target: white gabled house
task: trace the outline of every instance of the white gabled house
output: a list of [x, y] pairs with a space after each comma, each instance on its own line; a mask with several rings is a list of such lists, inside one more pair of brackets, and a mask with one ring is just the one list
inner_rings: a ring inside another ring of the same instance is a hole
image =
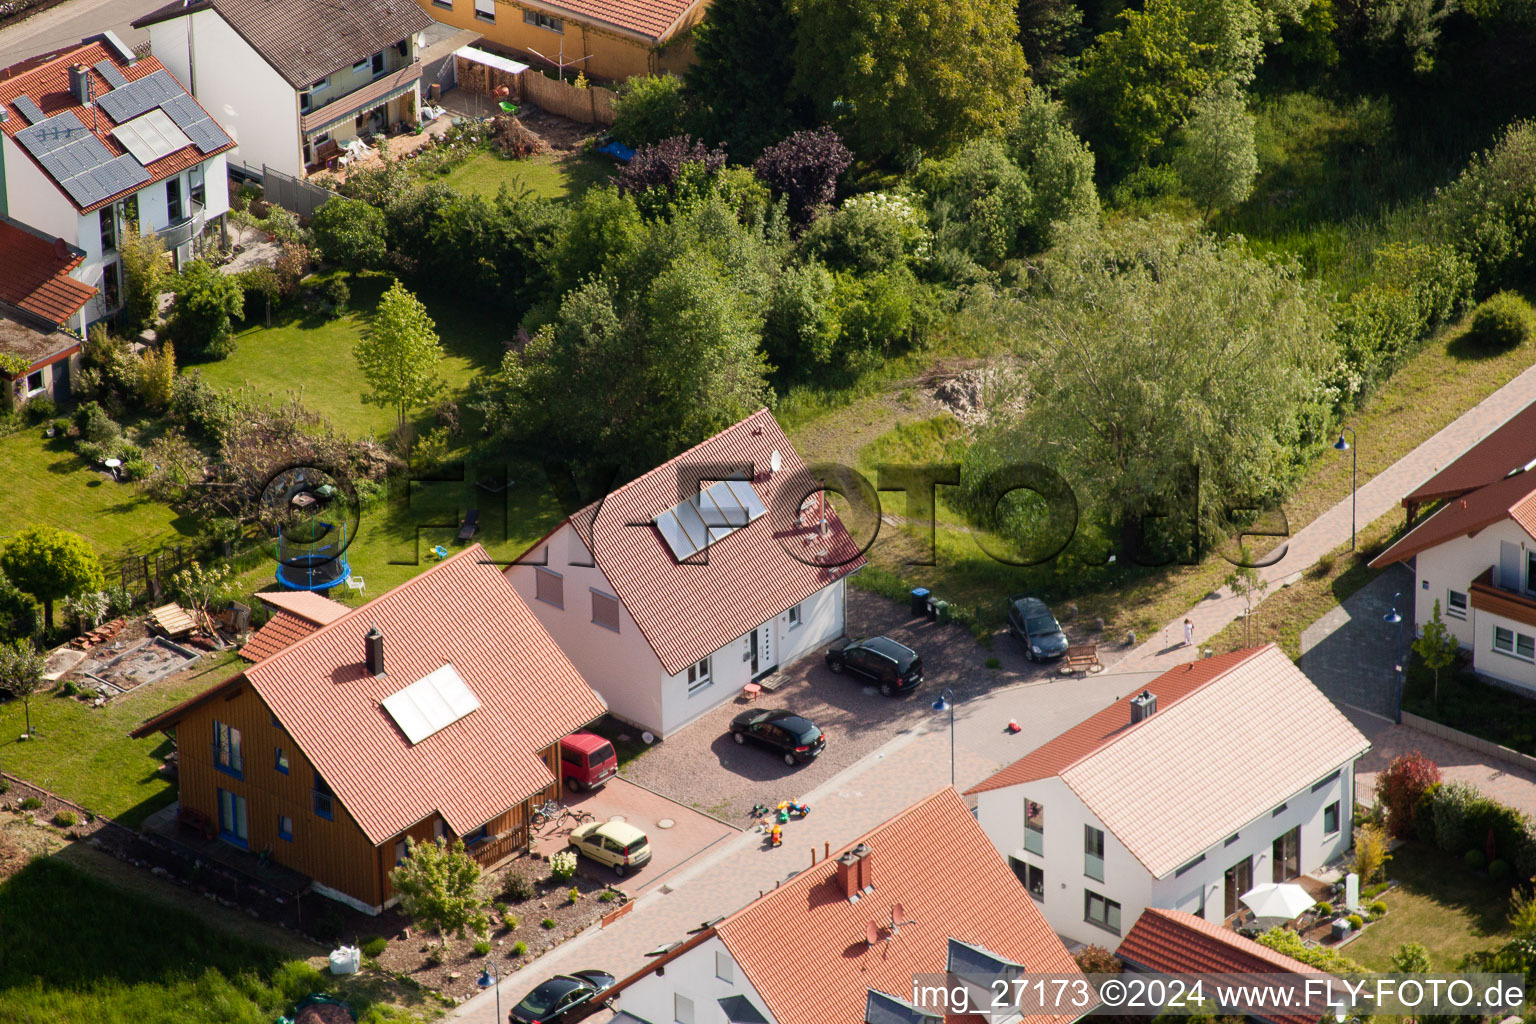
[[1411, 513], [1424, 504], [1444, 502], [1439, 508], [1370, 563], [1374, 569], [1412, 560], [1415, 576], [1413, 616], [1416, 632], [1433, 617], [1435, 602], [1439, 603], [1443, 623], [1472, 654], [1474, 671], [1527, 694], [1536, 695], [1536, 472], [1536, 403], [1522, 410], [1403, 499]]
[[1147, 907], [1172, 908], [1218, 922], [1240, 912], [1239, 897], [1257, 884], [1290, 880], [1336, 859], [1350, 847], [1355, 760], [1370, 747], [1367, 740], [1278, 648], [1271, 644], [1191, 662], [1162, 673], [1135, 696], [1121, 699], [975, 786], [978, 821], [1060, 936], [1114, 950]]
[[814, 482], [771, 414], [763, 409], [564, 520], [507, 570], [507, 577], [563, 651], [619, 718], [663, 737], [716, 706], [740, 694], [745, 685], [765, 678], [845, 632], [845, 578], [864, 564], [862, 554], [830, 508], [824, 508]]
[[366, 132], [381, 132], [401, 122], [415, 124], [419, 113], [422, 64], [417, 54], [418, 36], [433, 23], [414, 2], [387, 0], [176, 0], [132, 22], [149, 32], [152, 50], [226, 126], [239, 144], [230, 161], [249, 176], [261, 178], [265, 167], [299, 178], [309, 168], [324, 169], [344, 143]]
[[[672, 949], [614, 987], [621, 1011], [614, 1024], [842, 1024], [915, 1024], [991, 1020], [1003, 1024], [1068, 1024], [1088, 1011], [1022, 1015], [991, 1003], [997, 992], [980, 981], [1029, 973], [1071, 978], [1081, 972], [1065, 948], [989, 846], [958, 793], [948, 787], [918, 802], [827, 859], [821, 860], [738, 911], [674, 943]], [[937, 1013], [941, 1003], [913, 991], [951, 973], [977, 982], [992, 1016]]]
[[0, 72], [0, 214], [24, 221], [32, 229], [59, 239], [83, 254], [71, 276], [97, 292], [83, 308], [86, 325], [117, 312], [125, 299], [118, 244], [129, 227], [161, 237], [178, 266], [191, 257], [206, 228], [218, 224], [228, 210], [226, 154], [235, 144], [167, 69], [152, 57], [138, 58], [109, 31], [82, 43], [28, 59]]

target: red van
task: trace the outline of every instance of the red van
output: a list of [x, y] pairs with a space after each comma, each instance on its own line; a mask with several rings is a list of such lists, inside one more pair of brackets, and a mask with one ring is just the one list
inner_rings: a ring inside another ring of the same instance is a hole
[[617, 756], [614, 748], [609, 741], [593, 733], [583, 731], [571, 734], [560, 741], [560, 752], [564, 788], [575, 791], [597, 788], [614, 776], [617, 770]]

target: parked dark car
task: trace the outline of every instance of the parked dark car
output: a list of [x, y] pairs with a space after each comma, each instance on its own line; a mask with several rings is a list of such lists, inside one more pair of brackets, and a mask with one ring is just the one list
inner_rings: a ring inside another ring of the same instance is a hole
[[1022, 643], [1027, 657], [1032, 661], [1046, 661], [1056, 659], [1064, 655], [1068, 646], [1068, 641], [1058, 622], [1046, 604], [1038, 598], [1023, 595], [1010, 598], [1008, 612], [1008, 631]]
[[785, 709], [756, 709], [742, 712], [732, 719], [730, 730], [736, 744], [744, 744], [750, 739], [780, 753], [786, 764], [806, 763], [816, 758], [825, 749], [825, 737], [821, 730], [811, 721]]
[[850, 672], [865, 677], [878, 685], [882, 694], [889, 696], [916, 688], [922, 680], [922, 660], [915, 651], [892, 639], [882, 636], [859, 640], [851, 640], [828, 649], [825, 656], [828, 667], [835, 673]]
[[571, 1024], [584, 1019], [602, 1007], [603, 1002], [599, 997], [616, 983], [615, 975], [599, 970], [582, 970], [566, 975], [560, 975], [543, 982], [508, 1013], [509, 1024]]

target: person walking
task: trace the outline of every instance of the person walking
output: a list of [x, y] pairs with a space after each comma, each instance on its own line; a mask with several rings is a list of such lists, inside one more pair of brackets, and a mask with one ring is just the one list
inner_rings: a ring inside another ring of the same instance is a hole
[[1194, 629], [1192, 621], [1188, 618], [1183, 621], [1184, 637], [1184, 646], [1193, 646], [1194, 642]]

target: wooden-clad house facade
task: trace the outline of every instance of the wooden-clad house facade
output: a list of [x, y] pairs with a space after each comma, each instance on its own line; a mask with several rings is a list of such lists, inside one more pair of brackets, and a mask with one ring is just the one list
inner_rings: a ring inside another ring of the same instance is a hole
[[[463, 838], [474, 857], [487, 867], [528, 848], [528, 820], [537, 804], [560, 795], [558, 740], [602, 715], [604, 706], [524, 607], [495, 565], [473, 555], [477, 546], [359, 609], [353, 610], [228, 680], [139, 726], [133, 736], [169, 731], [177, 738], [181, 819], [239, 848], [268, 853], [273, 861], [310, 877], [316, 890], [371, 912], [393, 902], [389, 873], [405, 854], [405, 839]], [[476, 706], [426, 734], [409, 717], [397, 717], [384, 702], [446, 670]]]

